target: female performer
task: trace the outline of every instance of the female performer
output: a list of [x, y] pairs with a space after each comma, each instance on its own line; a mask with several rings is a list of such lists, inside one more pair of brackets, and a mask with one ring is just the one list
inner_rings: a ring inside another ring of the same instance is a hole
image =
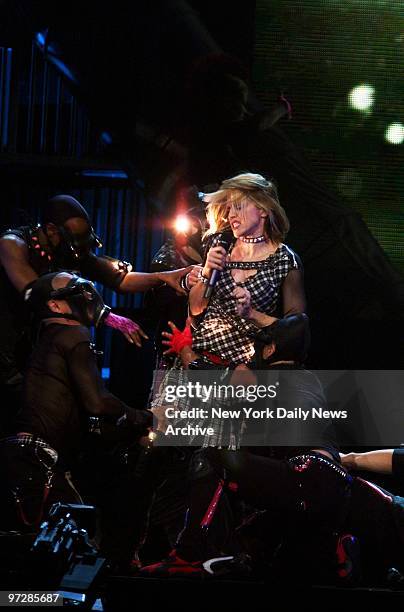
[[[192, 348], [204, 361], [226, 366], [250, 363], [254, 353], [254, 343], [251, 335], [260, 328], [270, 326], [277, 318], [306, 311], [302, 266], [298, 257], [283, 241], [289, 229], [289, 221], [279, 202], [275, 185], [258, 174], [244, 173], [224, 181], [217, 192], [205, 196], [208, 201], [207, 213], [209, 224], [208, 236], [217, 234], [230, 227], [235, 241], [229, 253], [213, 239], [197, 284], [192, 287], [190, 294], [190, 314], [197, 319], [194, 324]], [[218, 270], [220, 274], [210, 301], [204, 297], [207, 282], [214, 270]]]
[[[260, 329], [271, 325], [280, 317], [305, 312], [305, 302], [302, 267], [299, 258], [283, 241], [289, 228], [288, 218], [279, 202], [275, 186], [259, 174], [245, 173], [224, 181], [217, 192], [208, 195], [207, 217], [210, 226], [207, 236], [213, 236], [198, 282], [190, 290], [190, 313], [193, 318], [192, 351], [185, 345], [192, 340], [189, 331], [173, 345], [173, 338], [177, 331], [174, 325], [170, 325], [173, 334], [165, 333], [166, 344], [182, 355], [188, 349], [187, 357], [193, 368], [206, 369], [210, 367], [225, 368], [229, 366], [238, 370], [250, 362], [254, 355], [254, 337]], [[191, 470], [189, 527], [180, 539], [183, 547], [187, 546], [191, 559], [196, 554], [201, 536], [199, 524], [217, 484], [215, 476], [196, 466], [203, 465], [201, 454], [197, 453]], [[200, 440], [202, 447], [214, 446], [234, 450], [240, 447], [239, 424], [210, 421], [216, 434]], [[229, 253], [217, 243], [217, 238], [225, 230], [231, 230], [234, 243]], [[208, 281], [214, 269], [221, 273], [209, 300], [204, 296]], [[162, 393], [157, 395], [153, 413], [161, 401]], [[186, 409], [186, 399], [179, 407]], [[180, 382], [180, 377], [169, 381]]]

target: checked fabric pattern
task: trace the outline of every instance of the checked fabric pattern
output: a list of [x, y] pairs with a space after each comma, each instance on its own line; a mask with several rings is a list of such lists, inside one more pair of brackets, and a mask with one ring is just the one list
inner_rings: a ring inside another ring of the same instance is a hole
[[[236, 286], [241, 286], [247, 288], [251, 295], [252, 307], [258, 311], [271, 316], [276, 311], [279, 301], [282, 283], [290, 270], [300, 268], [297, 258], [291, 249], [282, 243], [275, 253], [264, 260], [255, 262], [227, 262], [225, 270], [221, 274], [218, 281], [206, 312], [203, 318], [193, 331], [193, 350], [197, 353], [208, 351], [236, 365], [249, 363], [254, 355], [254, 342], [249, 336], [258, 330], [257, 326], [252, 322], [238, 316], [236, 301], [231, 295]], [[257, 269], [257, 273], [242, 283], [236, 283], [231, 274], [231, 269]]]

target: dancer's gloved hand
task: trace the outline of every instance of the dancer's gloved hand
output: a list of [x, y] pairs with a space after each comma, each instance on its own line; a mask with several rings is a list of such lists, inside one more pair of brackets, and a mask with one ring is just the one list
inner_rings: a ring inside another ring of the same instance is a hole
[[174, 353], [177, 354], [181, 354], [181, 351], [184, 347], [192, 345], [192, 335], [191, 331], [190, 326], [186, 326], [183, 331], [180, 331], [173, 322], [169, 321], [168, 324], [172, 332], [162, 332], [162, 336], [167, 339], [162, 341], [162, 345], [163, 344], [169, 347], [163, 354], [165, 355]]
[[147, 435], [148, 431], [153, 425], [153, 416], [152, 412], [148, 410], [128, 408], [123, 416], [118, 420], [117, 425], [120, 426], [129, 424], [136, 427], [140, 436]]
[[138, 324], [133, 321], [132, 320], [113, 313], [109, 313], [105, 320], [106, 325], [122, 332], [125, 337], [130, 343], [134, 344], [140, 348], [141, 346], [142, 338], [148, 339], [147, 335]]

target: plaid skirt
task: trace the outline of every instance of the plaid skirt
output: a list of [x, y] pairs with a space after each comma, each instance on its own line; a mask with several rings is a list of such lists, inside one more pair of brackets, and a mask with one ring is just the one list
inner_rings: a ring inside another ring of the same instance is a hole
[[[187, 427], [214, 430], [212, 434], [182, 436], [180, 442], [173, 440], [173, 445], [192, 446], [205, 448], [212, 447], [230, 450], [236, 450], [240, 448], [245, 425], [244, 421], [219, 418], [212, 415], [212, 408], [225, 410], [236, 409], [239, 402], [233, 398], [229, 406], [229, 399], [217, 396], [197, 406], [195, 400], [188, 397], [175, 398], [175, 400], [167, 404], [166, 393], [167, 385], [186, 385], [189, 379], [188, 374], [189, 370], [182, 369], [178, 359], [172, 368], [167, 370], [155, 370], [149, 406], [155, 418], [154, 430], [165, 436], [165, 445], [169, 445], [170, 434], [165, 435], [169, 423], [174, 429]], [[205, 418], [194, 419], [186, 418], [166, 418], [166, 412], [168, 408], [174, 411], [188, 412], [196, 407], [202, 407], [210, 415]], [[228, 368], [217, 368], [218, 380], [225, 385], [232, 371]]]

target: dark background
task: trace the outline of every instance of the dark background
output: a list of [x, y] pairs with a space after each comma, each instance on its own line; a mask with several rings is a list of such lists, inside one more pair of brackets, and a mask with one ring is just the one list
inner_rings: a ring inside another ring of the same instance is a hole
[[[35, 221], [41, 201], [57, 193], [70, 193], [80, 199], [91, 214], [97, 232], [104, 238], [104, 253], [131, 261], [137, 270], [147, 270], [152, 256], [164, 239], [175, 210], [178, 187], [196, 183], [200, 189], [241, 170], [258, 171], [277, 182], [282, 203], [290, 218], [292, 228], [287, 242], [303, 257], [313, 337], [309, 366], [324, 369], [397, 369], [403, 367], [404, 270], [403, 175], [403, 144], [388, 144], [383, 136], [389, 123], [403, 121], [400, 73], [402, 62], [402, 19], [399, 2], [284, 1], [226, 2], [116, 2], [105, 8], [95, 3], [0, 2], [0, 121], [1, 225], [20, 224], [28, 217]], [[151, 343], [142, 352], [107, 334], [98, 338], [113, 390], [132, 403], [144, 403], [154, 361]], [[249, 84], [248, 120], [237, 124], [217, 119], [217, 109], [224, 100], [223, 70], [210, 86], [201, 87], [198, 104], [189, 95], [189, 83], [195, 83], [195, 61], [224, 52], [232, 57], [232, 69]], [[152, 331], [152, 324], [142, 306], [142, 296], [118, 296], [106, 290], [106, 302], [141, 321]], [[294, 107], [291, 121], [283, 117], [275, 127], [259, 131], [255, 118], [273, 109], [283, 92]], [[366, 113], [354, 109], [348, 103], [349, 90], [363, 82], [375, 87], [375, 103]]]

